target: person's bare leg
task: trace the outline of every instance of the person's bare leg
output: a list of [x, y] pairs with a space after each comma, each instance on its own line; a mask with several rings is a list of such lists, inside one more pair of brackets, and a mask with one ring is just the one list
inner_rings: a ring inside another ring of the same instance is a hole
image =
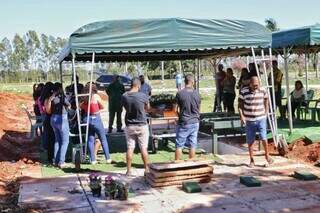
[[141, 153], [142, 159], [144, 163], [145, 173], [148, 173], [149, 171], [148, 165], [149, 163], [148, 157], [148, 153], [147, 149], [141, 149]]
[[101, 143], [99, 139], [96, 139], [95, 142], [95, 158], [97, 159], [98, 150], [101, 148]]
[[268, 144], [267, 140], [263, 140], [262, 143], [265, 151], [265, 155], [266, 161], [270, 164], [274, 163], [273, 162], [273, 161], [270, 156], [269, 153]]
[[132, 158], [134, 149], [128, 148], [126, 155], [127, 167], [127, 173], [125, 174], [130, 175], [131, 175], [131, 170]]
[[190, 148], [189, 153], [189, 159], [191, 159], [195, 158], [195, 154], [196, 152], [195, 148]]
[[175, 155], [175, 160], [177, 161], [181, 159], [182, 151], [182, 149], [180, 148], [176, 148]]
[[250, 161], [249, 167], [253, 167], [254, 166], [253, 151], [253, 144], [255, 143], [250, 143], [252, 144], [248, 144], [249, 151]]

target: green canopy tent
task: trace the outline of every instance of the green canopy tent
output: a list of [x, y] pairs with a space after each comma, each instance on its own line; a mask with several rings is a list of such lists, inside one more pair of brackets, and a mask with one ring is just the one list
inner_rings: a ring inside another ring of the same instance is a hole
[[[93, 64], [100, 61], [102, 62], [153, 61], [198, 59], [227, 56], [235, 55], [248, 54], [255, 48], [271, 48], [271, 33], [263, 26], [257, 23], [249, 21], [231, 20], [197, 19], [173, 18], [167, 18], [165, 19], [147, 19], [125, 20], [119, 20], [95, 22], [84, 26], [72, 33], [66, 46], [59, 57], [61, 77], [62, 75], [62, 67], [61, 65], [63, 61], [72, 61], [73, 73], [74, 80], [76, 76], [75, 63], [77, 61], [83, 62], [92, 61], [91, 82], [92, 83]], [[197, 79], [199, 79], [199, 73], [200, 65], [198, 69]], [[81, 134], [81, 125], [78, 125], [80, 134]], [[82, 145], [82, 137], [80, 137], [80, 142]], [[86, 136], [89, 133], [87, 128]]]
[[291, 53], [300, 54], [305, 54], [305, 65], [306, 87], [308, 90], [308, 54], [315, 53], [320, 51], [320, 24], [315, 24], [317, 25], [308, 26], [300, 28], [293, 29], [276, 32], [272, 34], [272, 48], [277, 52], [283, 55], [285, 67], [286, 82], [287, 100], [288, 100], [289, 128], [290, 132], [292, 132], [293, 126], [292, 116], [291, 101], [289, 97], [290, 96], [289, 89], [289, 81], [288, 64], [288, 60]]
[[240, 54], [238, 53], [249, 52], [251, 47], [270, 47], [271, 35], [267, 29], [261, 25], [250, 21], [227, 20], [197, 19], [170, 18], [166, 19], [149, 19], [127, 20], [120, 20], [96, 22], [83, 26], [71, 34], [67, 45], [63, 50], [58, 61], [71, 61], [73, 56], [78, 61], [91, 61], [92, 53], [95, 53], [95, 61], [134, 61], [163, 60], [192, 59], [217, 55]]

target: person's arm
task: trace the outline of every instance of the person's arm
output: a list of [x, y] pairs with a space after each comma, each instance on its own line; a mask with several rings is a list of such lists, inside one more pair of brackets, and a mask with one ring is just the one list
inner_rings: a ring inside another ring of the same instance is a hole
[[106, 92], [109, 97], [110, 94], [110, 90], [111, 84], [106, 88]]
[[150, 85], [149, 86], [149, 96], [153, 95], [152, 94], [152, 89]]
[[94, 94], [94, 97], [98, 104], [100, 110], [103, 110], [104, 108], [102, 101], [100, 96], [96, 94]]
[[264, 98], [264, 102], [265, 112], [267, 116], [269, 112], [269, 103], [268, 94], [265, 90]]
[[242, 123], [243, 124], [245, 125], [246, 124], [245, 117], [243, 112], [244, 106], [244, 99], [242, 91], [241, 90], [239, 95], [238, 102], [238, 108], [240, 116], [240, 119]]
[[52, 102], [54, 98], [53, 94], [52, 96], [48, 98], [44, 101], [44, 105], [45, 111], [47, 114], [51, 114], [52, 112]]
[[121, 84], [121, 92], [120, 90], [121, 94], [123, 94], [125, 93], [125, 88], [123, 84]]

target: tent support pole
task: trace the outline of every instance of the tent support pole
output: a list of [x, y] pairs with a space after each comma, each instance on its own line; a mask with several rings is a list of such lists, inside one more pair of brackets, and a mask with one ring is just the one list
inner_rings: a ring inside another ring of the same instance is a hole
[[164, 82], [164, 61], [161, 61], [161, 73], [162, 81], [162, 85]]
[[308, 62], [309, 56], [307, 52], [306, 47], [305, 48], [305, 87], [307, 92], [309, 88], [307, 87], [309, 87], [308, 82], [309, 64]]
[[319, 78], [319, 65], [318, 67], [319, 59], [319, 54], [317, 53], [315, 53], [315, 62], [316, 74], [316, 78]]
[[293, 127], [292, 114], [291, 101], [290, 94], [289, 81], [288, 64], [288, 59], [289, 55], [286, 48], [283, 48], [284, 60], [284, 65], [286, 81], [286, 91], [288, 107], [288, 113], [289, 129], [290, 133], [292, 133]]
[[62, 66], [62, 62], [60, 62], [59, 65], [60, 77], [60, 81], [63, 86], [63, 73]]
[[198, 58], [197, 63], [198, 61], [197, 66], [198, 64], [197, 69], [197, 91], [200, 92], [200, 74], [201, 64], [201, 60], [199, 59]]

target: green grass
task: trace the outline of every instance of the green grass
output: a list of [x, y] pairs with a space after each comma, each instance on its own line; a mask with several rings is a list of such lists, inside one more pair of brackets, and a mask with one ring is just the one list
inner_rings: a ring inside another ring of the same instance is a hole
[[1, 83], [0, 86], [0, 92], [8, 92], [22, 94], [32, 94], [33, 90], [33, 85], [32, 83], [26, 84], [10, 83], [6, 83], [8, 84]]
[[[125, 145], [125, 141], [121, 140], [121, 141], [109, 141], [111, 155], [111, 159], [115, 162], [111, 164], [106, 164], [103, 153], [98, 153], [98, 164], [94, 165], [87, 163], [81, 164], [81, 169], [80, 173], [102, 172], [119, 171], [126, 171]], [[151, 163], [162, 162], [166, 162], [174, 160], [174, 156], [175, 148], [173, 143], [169, 142], [167, 146], [162, 145], [162, 143], [159, 144], [159, 151], [155, 154], [149, 154], [149, 160]], [[48, 177], [61, 176], [76, 173], [73, 164], [70, 164], [70, 167], [62, 170], [47, 164], [46, 159], [45, 153], [41, 153], [42, 169], [42, 177]], [[136, 151], [133, 157], [132, 168], [143, 168], [143, 162], [140, 154]], [[219, 160], [216, 156], [212, 155], [205, 155], [199, 153], [198, 156], [204, 157], [208, 159]], [[183, 159], [187, 159], [189, 154], [185, 153], [183, 155]]]

